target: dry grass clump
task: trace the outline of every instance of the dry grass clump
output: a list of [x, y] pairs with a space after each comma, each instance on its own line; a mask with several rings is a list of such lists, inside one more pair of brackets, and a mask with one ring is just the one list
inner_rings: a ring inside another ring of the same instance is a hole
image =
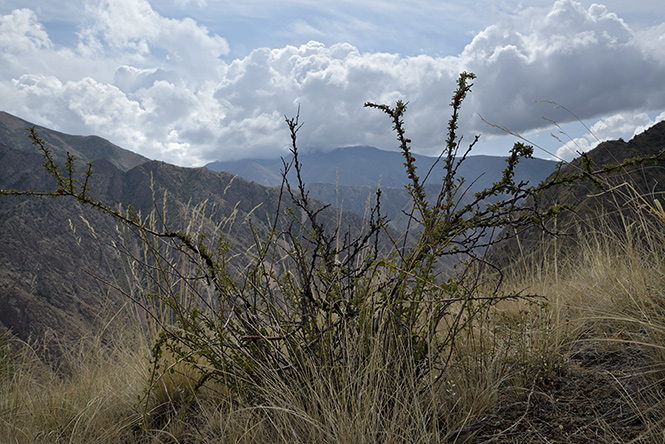
[[168, 364], [169, 357], [163, 357], [168, 371], [151, 378], [151, 345], [143, 330], [131, 322], [112, 335], [102, 334], [82, 338], [78, 344], [62, 350], [56, 358], [50, 352], [6, 335], [0, 345], [0, 443], [97, 443], [180, 442], [180, 438], [187, 435], [187, 424], [181, 420], [187, 409], [209, 401], [211, 390], [201, 390], [203, 398], [192, 403], [195, 380], [189, 367], [173, 360]]
[[[375, 347], [366, 363], [347, 362], [333, 368], [321, 369], [310, 365], [296, 382], [269, 368], [261, 369], [263, 381], [258, 390], [232, 393], [218, 384], [207, 384], [192, 397], [195, 379], [190, 367], [182, 362], [167, 364], [169, 370], [151, 379], [150, 350], [149, 343], [128, 335], [113, 345], [104, 344], [96, 337], [84, 338], [75, 349], [61, 357], [61, 365], [54, 367], [44, 364], [44, 356], [32, 346], [11, 341], [3, 346], [3, 372], [0, 376], [0, 442], [73, 443], [159, 442], [312, 443], [320, 442], [355, 443], [447, 442], [454, 432], [481, 419], [496, 401], [499, 362], [484, 362], [479, 350], [460, 359], [432, 390], [423, 391], [404, 357], [409, 353], [383, 356], [381, 346]], [[405, 371], [397, 372], [389, 367], [403, 366]], [[460, 346], [470, 351], [471, 345]]]
[[132, 442], [139, 418], [132, 407], [144, 387], [147, 366], [145, 345], [137, 347], [104, 345], [95, 337], [81, 339], [77, 347], [64, 353], [56, 366], [46, 364], [42, 353], [29, 344], [10, 341], [3, 346], [7, 352], [4, 357], [5, 364], [0, 379], [0, 443], [75, 443]]

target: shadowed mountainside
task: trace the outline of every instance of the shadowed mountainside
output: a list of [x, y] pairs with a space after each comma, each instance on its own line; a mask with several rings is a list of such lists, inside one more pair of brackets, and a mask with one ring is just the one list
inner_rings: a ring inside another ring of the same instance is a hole
[[[127, 250], [139, 255], [139, 247], [133, 237], [120, 236], [116, 222], [106, 214], [81, 205], [73, 198], [31, 198], [1, 197], [0, 205], [0, 326], [11, 330], [22, 338], [47, 339], [50, 344], [66, 344], [93, 329], [102, 327], [105, 320], [130, 300], [121, 293], [133, 294], [141, 291], [131, 279], [128, 257], [119, 253], [118, 245], [125, 239]], [[89, 195], [110, 205], [131, 206], [145, 216], [155, 209], [170, 230], [186, 230], [193, 207], [205, 205], [205, 211], [196, 231], [212, 235], [216, 228], [223, 232], [234, 256], [233, 267], [241, 268], [251, 256], [255, 232], [266, 231], [278, 212], [279, 188], [267, 188], [226, 173], [215, 172], [204, 168], [183, 168], [157, 161], [151, 161], [96, 137], [69, 136], [39, 127], [38, 134], [53, 151], [56, 158], [62, 161], [68, 152], [76, 155], [78, 172], [84, 171], [84, 161], [94, 161]], [[28, 139], [27, 122], [3, 113], [0, 117], [0, 189], [52, 190], [56, 183], [43, 169], [41, 155]], [[341, 218], [347, 226], [362, 227], [362, 218], [346, 212]], [[332, 208], [323, 212], [322, 217], [338, 217]]]
[[[582, 181], [562, 187], [556, 187], [546, 190], [538, 199], [538, 205], [542, 208], [548, 208], [554, 205], [569, 205], [573, 208], [564, 210], [557, 219], [546, 221], [545, 226], [552, 233], [558, 233], [557, 239], [560, 252], [573, 251], [581, 237], [591, 230], [605, 230], [612, 226], [620, 233], [636, 221], [633, 216], [637, 207], [657, 205], [656, 200], [662, 201], [665, 190], [665, 165], [656, 161], [650, 161], [639, 165], [622, 168], [600, 177], [598, 184]], [[634, 158], [656, 156], [665, 150], [665, 121], [653, 126], [629, 141], [615, 140], [603, 142], [587, 153], [588, 169], [595, 172], [605, 165], [617, 165]], [[504, 231], [503, 236], [511, 235], [510, 239], [495, 246], [491, 255], [493, 261], [499, 264], [509, 264], [515, 256], [532, 255], [534, 260], [546, 261], [553, 252], [542, 248], [545, 244], [550, 249], [552, 244], [539, 228], [534, 227], [526, 230], [515, 237]], [[550, 176], [548, 180], [579, 173], [587, 169], [584, 159], [577, 158]]]
[[[106, 140], [96, 136], [78, 136], [65, 134], [36, 125], [37, 132], [49, 147], [53, 148], [57, 159], [62, 161], [68, 152], [82, 162], [88, 162], [100, 159], [106, 159], [122, 171], [126, 171], [148, 161], [145, 157], [117, 146]], [[33, 126], [29, 122], [2, 111], [0, 111], [0, 141], [11, 148], [24, 152], [37, 152], [27, 135], [26, 128]]]

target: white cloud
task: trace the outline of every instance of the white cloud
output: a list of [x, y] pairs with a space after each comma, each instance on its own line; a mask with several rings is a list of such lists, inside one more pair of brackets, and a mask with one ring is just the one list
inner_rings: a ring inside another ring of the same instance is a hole
[[[478, 74], [476, 93], [472, 99], [479, 112], [490, 122], [506, 126], [515, 131], [523, 131], [543, 126], [533, 100], [548, 99], [564, 105], [583, 119], [592, 118], [619, 111], [652, 110], [665, 108], [665, 89], [658, 87], [659, 79], [665, 78], [665, 65], [639, 50], [641, 42], [623, 21], [603, 6], [594, 4], [587, 11], [578, 3], [568, 0], [558, 0], [545, 17], [532, 11], [517, 18], [512, 24], [492, 26], [477, 35], [461, 56], [465, 67]], [[551, 117], [560, 121], [570, 121], [572, 116], [562, 113]]]
[[51, 48], [52, 44], [47, 33], [43, 27], [38, 21], [37, 17], [34, 12], [28, 9], [16, 9], [11, 14], [0, 17], [0, 46], [6, 54], [18, 54], [43, 49], [47, 49]]
[[[361, 54], [353, 45], [341, 44], [328, 47], [314, 41], [305, 45], [272, 50], [264, 49], [255, 50], [247, 57], [230, 64], [214, 96], [226, 110], [225, 121], [240, 123], [249, 116], [274, 116], [272, 123], [283, 125], [283, 113], [294, 113], [297, 105], [301, 105], [305, 123], [300, 140], [304, 148], [327, 148], [360, 143], [391, 145], [394, 137], [390, 132], [390, 121], [375, 110], [362, 109], [366, 101], [393, 102], [398, 99], [409, 100], [414, 111], [407, 116], [407, 127], [422, 134], [419, 143], [423, 146], [440, 140], [440, 120], [430, 117], [440, 109], [440, 103], [447, 104], [454, 78], [441, 60], [425, 56], [404, 59], [392, 54]], [[280, 146], [289, 140], [273, 141], [273, 146]], [[436, 135], [424, 137], [428, 132]], [[432, 100], [436, 95], [439, 100]]]
[[229, 47], [225, 39], [218, 35], [210, 34], [206, 27], [198, 24], [192, 18], [174, 19], [163, 17], [155, 11], [147, 0], [107, 0], [100, 2], [90, 2], [85, 9], [91, 23], [79, 32], [80, 42], [78, 50], [86, 54], [99, 54], [103, 52], [120, 53], [135, 63], [141, 64], [152, 63], [165, 64], [188, 73], [190, 77], [199, 79], [203, 76], [213, 76], [219, 63], [218, 58], [229, 53]]
[[[0, 92], [7, 111], [63, 131], [101, 135], [124, 147], [152, 157], [187, 166], [200, 165], [212, 160], [284, 154], [289, 141], [283, 114], [293, 116], [299, 104], [305, 125], [299, 135], [302, 149], [327, 149], [346, 145], [367, 144], [388, 148], [396, 146], [389, 119], [378, 111], [362, 108], [365, 101], [393, 104], [398, 98], [410, 102], [405, 125], [414, 145], [427, 154], [435, 154], [443, 139], [449, 112], [447, 108], [458, 72], [466, 69], [478, 75], [469, 103], [465, 105], [460, 133], [469, 136], [490, 131], [476, 116], [477, 112], [491, 122], [521, 132], [543, 128], [542, 107], [533, 101], [546, 98], [562, 104], [585, 120], [600, 120], [594, 127], [598, 137], [631, 137], [634, 130], [648, 125], [643, 113], [665, 110], [665, 52], [659, 44], [665, 33], [665, 23], [635, 31], [606, 7], [595, 4], [586, 9], [572, 0], [558, 0], [549, 10], [531, 8], [478, 32], [460, 55], [444, 57], [425, 55], [407, 57], [392, 53], [363, 52], [349, 43], [326, 45], [317, 42], [277, 48], [256, 48], [240, 59], [223, 60], [229, 49], [226, 40], [190, 18], [167, 18], [156, 11], [147, 0], [110, 0], [87, 4], [85, 20], [79, 26], [78, 41], [68, 47], [55, 45], [34, 12], [22, 8], [0, 17], [0, 57], [6, 62], [0, 77]], [[591, 147], [595, 139], [582, 137], [561, 151], [562, 155]], [[314, 33], [319, 22], [295, 19], [296, 32]], [[563, 124], [575, 118], [556, 109], [545, 116]], [[181, 7], [192, 2], [180, 0]]]
[[622, 139], [627, 141], [659, 122], [665, 120], [665, 111], [657, 116], [652, 120], [647, 113], [632, 114], [626, 113], [615, 114], [598, 121], [589, 128], [590, 132], [581, 137], [574, 138], [567, 142], [557, 150], [556, 155], [557, 159], [569, 161], [583, 153], [595, 148], [599, 143], [605, 141]]
[[167, 71], [159, 68], [142, 69], [126, 65], [122, 65], [115, 70], [113, 83], [125, 93], [133, 93], [140, 89], [149, 88], [154, 85], [156, 81], [166, 81], [173, 84], [181, 84], [180, 80], [177, 74], [171, 71]]
[[117, 87], [88, 78], [75, 82], [62, 82], [54, 76], [34, 75], [25, 75], [12, 82], [25, 107], [24, 112], [31, 111], [39, 122], [52, 125], [65, 131], [80, 133], [81, 128], [85, 128], [87, 133], [104, 134], [113, 139], [128, 142], [140, 133], [140, 121], [146, 114], [137, 102], [129, 99]]
[[635, 48], [640, 51], [645, 58], [650, 58], [662, 64], [665, 64], [665, 23], [661, 23], [661, 24], [651, 27], [640, 29], [635, 33]]

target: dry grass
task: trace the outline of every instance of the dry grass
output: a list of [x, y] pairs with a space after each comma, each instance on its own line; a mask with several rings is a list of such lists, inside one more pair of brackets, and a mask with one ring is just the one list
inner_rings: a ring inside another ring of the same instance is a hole
[[294, 381], [271, 369], [265, 369], [260, 393], [249, 398], [236, 393], [233, 397], [221, 386], [206, 386], [193, 401], [187, 395], [192, 393], [194, 378], [185, 364], [179, 363], [170, 366], [175, 373], [166, 372], [155, 379], [147, 405], [148, 417], [141, 416], [146, 404], [138, 404], [150, 379], [149, 345], [127, 337], [114, 347], [104, 346], [96, 338], [83, 339], [75, 352], [63, 358], [65, 365], [55, 368], [44, 365], [42, 357], [30, 347], [20, 343], [16, 355], [6, 358], [7, 370], [3, 373], [0, 396], [0, 442], [70, 443], [75, 442], [158, 442], [313, 443], [317, 442], [360, 443], [445, 442], [442, 438], [446, 433], [478, 419], [496, 400], [496, 367], [481, 364], [469, 356], [448, 373], [437, 391], [423, 392], [414, 379], [407, 376], [415, 371], [407, 367], [399, 379], [386, 366], [409, 365], [399, 356], [381, 356], [382, 348], [378, 346], [367, 363], [351, 362], [323, 370], [310, 366]]
[[[398, 356], [384, 356], [379, 345], [366, 363], [351, 362], [323, 370], [308, 366], [296, 382], [273, 370], [265, 370], [260, 396], [231, 395], [224, 387], [208, 385], [192, 399], [195, 376], [184, 363], [172, 363], [173, 370], [155, 379], [147, 404], [136, 404], [150, 382], [150, 343], [139, 338], [128, 324], [121, 340], [106, 345], [97, 337], [83, 338], [77, 348], [64, 355], [56, 368], [45, 364], [41, 352], [25, 344], [4, 345], [0, 372], [0, 443], [222, 442], [245, 443], [360, 443], [447, 442], [453, 432], [488, 415], [477, 434], [476, 442], [664, 442], [665, 385], [665, 212], [652, 200], [636, 200], [639, 217], [625, 223], [620, 233], [603, 226], [581, 239], [576, 255], [556, 256], [536, 267], [526, 261], [506, 278], [505, 291], [523, 290], [545, 296], [546, 300], [503, 302], [459, 337], [451, 367], [431, 390], [423, 392], [407, 374], [387, 370], [387, 366], [410, 365]], [[586, 405], [588, 414], [578, 412]]]
[[625, 216], [613, 219], [620, 225], [601, 224], [578, 239], [574, 254], [562, 255], [552, 248], [546, 262], [526, 260], [508, 276], [506, 286], [510, 289], [523, 289], [546, 296], [547, 303], [540, 305], [521, 301], [497, 306], [495, 320], [499, 329], [509, 338], [514, 351], [510, 389], [504, 390], [498, 413], [493, 429], [482, 436], [488, 442], [636, 442], [662, 443], [665, 438], [665, 237], [665, 213], [654, 199], [632, 194], [632, 206], [621, 210]]
[[27, 344], [13, 345], [16, 349], [6, 370], [0, 377], [0, 443], [79, 443], [130, 442], [139, 419], [132, 407], [143, 388], [147, 369], [146, 348], [114, 347], [102, 345], [97, 338], [84, 338], [75, 350], [59, 358], [60, 363], [57, 368], [45, 364], [40, 352]]

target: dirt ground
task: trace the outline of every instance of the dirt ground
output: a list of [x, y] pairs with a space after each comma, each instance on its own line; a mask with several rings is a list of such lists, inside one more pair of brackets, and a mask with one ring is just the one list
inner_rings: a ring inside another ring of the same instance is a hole
[[665, 382], [662, 377], [662, 371], [650, 371], [650, 356], [636, 345], [627, 342], [623, 345], [615, 344], [612, 348], [602, 344], [581, 342], [573, 348], [558, 375], [550, 381], [524, 389], [506, 388], [502, 390], [497, 408], [485, 421], [472, 443], [665, 443], [665, 418], [664, 407]]

